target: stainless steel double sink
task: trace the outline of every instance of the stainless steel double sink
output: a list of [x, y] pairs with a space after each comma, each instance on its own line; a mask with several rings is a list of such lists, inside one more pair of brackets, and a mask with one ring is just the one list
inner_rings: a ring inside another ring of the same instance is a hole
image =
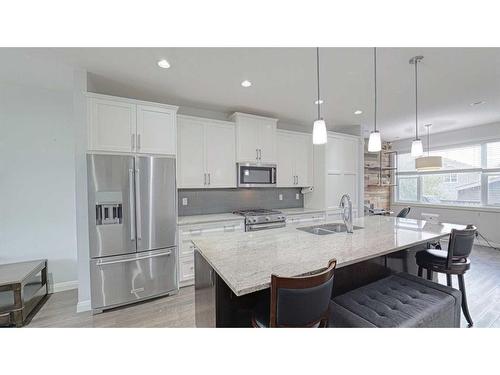
[[[328, 235], [330, 234], [346, 232], [347, 228], [345, 224], [341, 223], [329, 223], [331, 224], [326, 224], [310, 226], [297, 228], [299, 230], [303, 231], [317, 235]], [[364, 227], [353, 226], [353, 230], [362, 229]]]

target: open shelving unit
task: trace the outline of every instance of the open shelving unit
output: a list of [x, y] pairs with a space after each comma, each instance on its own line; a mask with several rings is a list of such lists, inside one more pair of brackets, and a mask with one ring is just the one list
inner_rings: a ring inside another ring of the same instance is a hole
[[[365, 180], [368, 176], [368, 182], [365, 186], [376, 186], [378, 187], [383, 186], [392, 187], [397, 185], [395, 183], [396, 179], [395, 177], [397, 169], [397, 151], [383, 150], [378, 153], [365, 153]], [[376, 182], [371, 179], [371, 176], [376, 176]], [[373, 157], [369, 156], [373, 155]]]
[[396, 186], [397, 160], [397, 151], [391, 151], [389, 143], [383, 143], [381, 152], [375, 153], [370, 153], [365, 148], [364, 159], [364, 170], [365, 204], [371, 204], [378, 208], [389, 209], [390, 203], [390, 196], [392, 192], [392, 188]]

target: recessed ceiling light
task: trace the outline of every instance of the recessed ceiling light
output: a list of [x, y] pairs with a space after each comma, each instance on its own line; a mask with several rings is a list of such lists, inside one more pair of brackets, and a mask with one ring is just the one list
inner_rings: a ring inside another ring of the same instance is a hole
[[247, 88], [253, 85], [252, 84], [249, 80], [245, 80], [241, 82], [241, 86]]
[[170, 68], [170, 64], [166, 59], [162, 59], [160, 60], [159, 60], [157, 64], [158, 64], [159, 67], [166, 69]]
[[356, 110], [354, 113], [355, 115], [359, 115], [363, 113], [363, 111], [361, 110]]
[[485, 101], [478, 101], [476, 102], [470, 103], [470, 106], [474, 106], [481, 105], [485, 103]]
[[321, 104], [325, 103], [324, 102], [322, 99], [318, 99], [320, 100], [317, 100], [314, 102], [316, 105]]

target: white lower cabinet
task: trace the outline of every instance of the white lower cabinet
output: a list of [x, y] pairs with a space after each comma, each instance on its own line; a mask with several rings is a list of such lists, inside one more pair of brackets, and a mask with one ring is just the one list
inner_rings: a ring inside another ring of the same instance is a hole
[[194, 252], [196, 247], [193, 241], [197, 238], [207, 238], [216, 235], [224, 235], [224, 233], [244, 232], [244, 224], [243, 220], [235, 220], [233, 221], [228, 221], [188, 225], [179, 226], [180, 243], [179, 254], [179, 286], [182, 287], [192, 285], [194, 284], [195, 271], [194, 264]]
[[[330, 210], [326, 211], [326, 220], [329, 221], [342, 221], [342, 210], [340, 209], [336, 209], [334, 210]], [[357, 218], [358, 216], [358, 210], [353, 208], [353, 218]]]
[[194, 255], [187, 257], [183, 257], [179, 259], [179, 283], [181, 287], [184, 286], [193, 285], [194, 281]]
[[291, 225], [295, 224], [306, 223], [314, 223], [323, 221], [326, 219], [325, 212], [320, 212], [316, 213], [301, 214], [295, 215], [289, 215], [287, 218], [287, 224], [291, 224]]

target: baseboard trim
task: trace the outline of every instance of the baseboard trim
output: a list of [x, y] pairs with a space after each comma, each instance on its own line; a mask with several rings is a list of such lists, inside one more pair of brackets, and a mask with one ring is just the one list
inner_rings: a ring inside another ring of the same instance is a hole
[[56, 283], [52, 285], [49, 285], [49, 292], [51, 293], [55, 293], [70, 290], [79, 288], [78, 287], [78, 283], [77, 279], [72, 281], [63, 282], [59, 283]]
[[81, 301], [77, 303], [77, 313], [88, 311], [92, 310], [91, 309], [91, 301], [89, 300], [84, 300], [86, 301]]

